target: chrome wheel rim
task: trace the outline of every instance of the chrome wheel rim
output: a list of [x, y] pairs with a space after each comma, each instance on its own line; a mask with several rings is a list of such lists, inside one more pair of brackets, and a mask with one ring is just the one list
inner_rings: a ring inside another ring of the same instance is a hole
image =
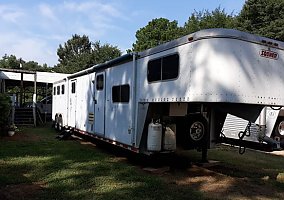
[[278, 130], [279, 134], [283, 136], [284, 136], [284, 121], [282, 121], [279, 123]]
[[198, 122], [195, 122], [191, 125], [190, 130], [190, 136], [192, 140], [197, 141], [201, 140], [203, 138], [204, 134], [204, 127], [203, 123], [196, 121]]

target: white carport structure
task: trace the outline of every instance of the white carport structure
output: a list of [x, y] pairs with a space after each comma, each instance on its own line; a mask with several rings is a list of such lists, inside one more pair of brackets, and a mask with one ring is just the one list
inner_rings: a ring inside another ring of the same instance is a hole
[[[37, 86], [46, 87], [52, 87], [53, 82], [60, 80], [66, 77], [68, 74], [45, 72], [43, 72], [31, 71], [19, 69], [12, 69], [0, 68], [0, 92], [4, 93], [6, 90], [7, 86], [16, 86], [20, 87], [20, 97], [18, 103], [17, 101], [17, 105], [13, 105], [13, 107], [17, 106], [22, 108], [23, 104], [23, 94], [24, 86], [33, 86], [33, 106], [32, 104], [33, 110], [33, 125], [36, 126], [36, 110], [37, 90]], [[13, 115], [12, 113], [12, 117], [13, 119]]]

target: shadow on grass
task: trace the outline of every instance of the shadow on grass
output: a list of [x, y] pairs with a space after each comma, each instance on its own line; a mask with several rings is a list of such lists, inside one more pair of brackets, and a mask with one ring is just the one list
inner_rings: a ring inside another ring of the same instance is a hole
[[[164, 182], [161, 178], [152, 176], [141, 171], [116, 157], [125, 155], [123, 151], [116, 154], [112, 154], [106, 153], [106, 150], [101, 150], [93, 145], [82, 145], [78, 142], [70, 141], [59, 141], [55, 139], [55, 132], [49, 130], [44, 128], [38, 128], [34, 129], [24, 129], [22, 132], [31, 136], [37, 135], [40, 139], [36, 141], [19, 141], [0, 140], [1, 149], [0, 156], [0, 188], [8, 188], [12, 185], [16, 185], [19, 187], [37, 182], [41, 182], [43, 184], [41, 193], [36, 193], [32, 196], [23, 194], [22, 199], [122, 199], [204, 199], [202, 194], [187, 187], [172, 187]], [[14, 199], [6, 196], [5, 198]]]
[[[117, 147], [96, 141], [92, 143], [84, 141], [59, 141], [54, 138], [56, 134], [53, 130], [44, 128], [37, 128], [33, 129], [23, 129], [23, 133], [34, 139], [36, 135], [38, 140], [14, 140], [0, 139], [0, 187], [3, 191], [12, 186], [25, 189], [35, 183], [41, 183], [42, 190], [35, 192], [33, 196], [23, 193], [21, 199], [127, 199], [241, 199], [251, 199], [262, 198], [283, 199], [283, 193], [279, 192], [283, 185], [275, 182], [275, 175], [282, 171], [282, 162], [273, 157], [251, 152], [240, 157], [233, 149], [222, 149], [210, 151], [209, 158], [222, 161], [218, 165], [200, 168], [195, 166], [189, 167], [200, 159], [200, 155], [191, 151], [179, 156], [151, 157], [135, 154]], [[165, 173], [155, 175], [147, 173], [141, 169], [145, 167], [162, 167], [167, 165], [171, 170]], [[266, 176], [270, 177], [268, 181], [262, 178]]]

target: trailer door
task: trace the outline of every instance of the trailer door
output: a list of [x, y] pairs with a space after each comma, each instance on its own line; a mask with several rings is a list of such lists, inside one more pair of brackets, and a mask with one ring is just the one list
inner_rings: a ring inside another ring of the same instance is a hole
[[106, 96], [105, 89], [105, 72], [101, 72], [96, 74], [96, 79], [95, 90], [95, 104], [94, 109], [95, 107], [94, 113], [95, 117], [94, 122], [94, 127], [95, 133], [100, 135], [103, 136], [104, 136], [105, 132], [105, 94]]
[[105, 137], [118, 142], [128, 145], [132, 145], [132, 137], [133, 139], [132, 130], [132, 116], [133, 112], [132, 103], [132, 94], [133, 90], [131, 90], [133, 81], [133, 71], [132, 62], [128, 62], [117, 67], [109, 68], [107, 72], [106, 93], [106, 130]]
[[76, 127], [76, 110], [77, 98], [77, 94], [76, 90], [77, 90], [76, 86], [77, 84], [77, 80], [75, 79], [76, 80], [71, 80], [70, 85], [71, 83], [71, 87], [68, 88], [70, 88], [69, 95], [69, 106], [68, 119], [68, 123], [69, 121], [68, 125], [72, 127]]

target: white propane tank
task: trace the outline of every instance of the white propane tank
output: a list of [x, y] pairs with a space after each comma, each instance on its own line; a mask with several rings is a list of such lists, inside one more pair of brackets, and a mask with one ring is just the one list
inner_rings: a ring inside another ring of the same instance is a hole
[[148, 131], [147, 146], [147, 150], [150, 151], [161, 151], [162, 135], [162, 125], [159, 123], [155, 123], [151, 122], [148, 127]]
[[164, 135], [163, 140], [163, 149], [165, 150], [172, 151], [176, 150], [176, 125], [174, 124], [170, 124], [166, 126]]

